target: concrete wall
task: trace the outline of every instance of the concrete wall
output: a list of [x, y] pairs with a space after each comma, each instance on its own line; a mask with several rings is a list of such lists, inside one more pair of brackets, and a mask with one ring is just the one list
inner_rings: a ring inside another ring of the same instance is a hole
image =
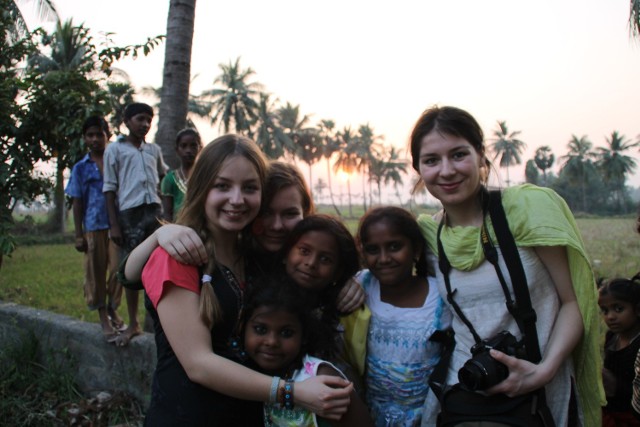
[[118, 347], [105, 341], [99, 324], [83, 322], [66, 316], [0, 301], [0, 341], [3, 348], [20, 343], [32, 333], [38, 341], [40, 362], [45, 363], [52, 358], [42, 357], [53, 353], [57, 358], [57, 363], [65, 363], [75, 371], [75, 379], [78, 386], [83, 392], [116, 391], [124, 391], [136, 397], [143, 406], [147, 407], [150, 397], [151, 381], [156, 361], [156, 354], [154, 338], [152, 334], [145, 333], [132, 339], [127, 347]]

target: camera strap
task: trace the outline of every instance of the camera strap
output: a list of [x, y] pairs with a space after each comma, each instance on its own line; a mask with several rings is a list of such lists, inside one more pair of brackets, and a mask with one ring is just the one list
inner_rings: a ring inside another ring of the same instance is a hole
[[[527, 358], [531, 362], [538, 363], [541, 359], [536, 327], [536, 314], [532, 307], [526, 278], [517, 247], [510, 231], [504, 210], [501, 201], [501, 195], [499, 191], [493, 191], [489, 192], [483, 189], [483, 200], [488, 201], [483, 208], [486, 217], [487, 210], [491, 218], [494, 230], [511, 279], [515, 297], [515, 303], [511, 297], [508, 286], [499, 266], [497, 252], [490, 238], [484, 218], [481, 230], [481, 241], [486, 259], [494, 266], [506, 300], [505, 303], [509, 312], [514, 318], [523, 336]], [[443, 216], [437, 231], [438, 260], [440, 269], [443, 275], [447, 294], [447, 300], [463, 323], [467, 326], [473, 336], [475, 342], [479, 344], [482, 340], [471, 323], [464, 314], [454, 298], [456, 290], [452, 290], [449, 275], [452, 268], [444, 250], [441, 239], [441, 234], [445, 217]]]

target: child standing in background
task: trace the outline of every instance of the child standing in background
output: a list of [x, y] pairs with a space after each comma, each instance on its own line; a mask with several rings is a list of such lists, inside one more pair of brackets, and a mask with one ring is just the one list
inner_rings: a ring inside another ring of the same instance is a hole
[[163, 217], [167, 222], [172, 222], [176, 219], [177, 214], [183, 203], [187, 184], [195, 160], [203, 145], [199, 134], [194, 128], [186, 128], [177, 133], [175, 148], [176, 152], [181, 164], [177, 169], [169, 171], [166, 176], [162, 179], [161, 186], [161, 193], [163, 212]]
[[[154, 111], [148, 104], [134, 103], [127, 106], [124, 112], [124, 122], [130, 134], [108, 146], [104, 155], [104, 190], [109, 217], [111, 240], [123, 249], [123, 256], [129, 253], [158, 227], [161, 210], [159, 191], [160, 180], [165, 174], [166, 170], [159, 145], [145, 143], [145, 138], [150, 129]], [[139, 290], [125, 289], [129, 318], [129, 326], [116, 340], [117, 346], [126, 346], [133, 337], [142, 333], [137, 318]]]
[[631, 403], [633, 392], [634, 364], [640, 348], [640, 273], [630, 279], [618, 278], [606, 281], [600, 286], [598, 303], [605, 322], [609, 330], [606, 335], [603, 375], [603, 382], [607, 399], [607, 406], [603, 408], [603, 427], [609, 427], [640, 426], [640, 422], [633, 414], [631, 410]]
[[124, 324], [116, 312], [121, 300], [122, 288], [115, 277], [119, 260], [118, 248], [109, 238], [109, 221], [105, 199], [102, 189], [103, 185], [103, 156], [110, 133], [108, 125], [103, 117], [93, 116], [86, 119], [82, 128], [83, 140], [89, 151], [73, 168], [65, 191], [73, 200], [73, 207], [75, 234], [75, 249], [86, 254], [84, 262], [85, 272], [84, 292], [85, 300], [90, 310], [98, 310], [102, 331], [107, 342], [115, 341], [118, 330]]
[[377, 426], [418, 426], [421, 422], [424, 401], [429, 391], [428, 380], [430, 375], [440, 358], [441, 349], [439, 344], [428, 340], [435, 331], [449, 328], [451, 324], [451, 314], [444, 304], [436, 289], [430, 289], [427, 276], [434, 276], [425, 257], [426, 245], [415, 219], [409, 212], [397, 207], [385, 207], [372, 209], [361, 219], [357, 237], [364, 264], [369, 268], [358, 273], [357, 280], [363, 284], [367, 294], [366, 302], [371, 312], [367, 341], [366, 367], [365, 378], [367, 404]]
[[[275, 280], [263, 277], [260, 283], [256, 283], [248, 298], [243, 318], [244, 348], [245, 354], [257, 365], [257, 369], [267, 374], [285, 379], [287, 387], [295, 388], [295, 382], [319, 375], [339, 376], [346, 379], [344, 374], [332, 364], [315, 356], [327, 352], [327, 348], [335, 345], [335, 338], [330, 328], [313, 315], [316, 295], [288, 280]], [[365, 405], [353, 391], [347, 412], [337, 421], [322, 419], [306, 409], [293, 406], [284, 395], [274, 396], [273, 403], [264, 404], [264, 426], [316, 426], [329, 424], [333, 426], [374, 426]]]

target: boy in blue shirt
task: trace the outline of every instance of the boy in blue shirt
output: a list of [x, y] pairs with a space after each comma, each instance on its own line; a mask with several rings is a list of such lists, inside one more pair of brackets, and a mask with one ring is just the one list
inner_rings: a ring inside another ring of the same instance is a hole
[[90, 310], [98, 310], [102, 331], [108, 343], [115, 341], [119, 327], [123, 324], [116, 311], [121, 301], [122, 289], [116, 278], [119, 256], [119, 249], [109, 238], [109, 221], [103, 189], [103, 156], [110, 133], [107, 122], [102, 117], [93, 116], [86, 119], [82, 127], [83, 139], [89, 151], [73, 168], [65, 191], [73, 200], [73, 211], [75, 231], [75, 249], [85, 253], [85, 273], [84, 292], [85, 300]]
[[[150, 129], [154, 111], [149, 105], [142, 103], [132, 103], [124, 109], [124, 122], [129, 131], [128, 135], [109, 145], [104, 153], [104, 190], [109, 218], [111, 239], [123, 249], [122, 257], [126, 255], [144, 240], [159, 227], [159, 219], [162, 215], [159, 187], [160, 180], [167, 173], [159, 145], [146, 143], [145, 138]], [[131, 339], [142, 332], [137, 318], [139, 290], [125, 288], [129, 319], [129, 326], [116, 338], [116, 346], [126, 346]]]

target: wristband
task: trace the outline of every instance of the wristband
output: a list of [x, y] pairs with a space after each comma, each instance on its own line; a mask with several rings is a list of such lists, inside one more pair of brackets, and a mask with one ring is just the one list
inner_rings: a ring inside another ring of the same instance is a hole
[[287, 379], [285, 382], [283, 400], [285, 409], [289, 409], [289, 410], [293, 409], [294, 405], [293, 400], [294, 384], [292, 379]]
[[269, 397], [269, 403], [273, 404], [274, 403], [276, 402], [278, 389], [281, 378], [277, 376], [274, 376], [272, 380]]

